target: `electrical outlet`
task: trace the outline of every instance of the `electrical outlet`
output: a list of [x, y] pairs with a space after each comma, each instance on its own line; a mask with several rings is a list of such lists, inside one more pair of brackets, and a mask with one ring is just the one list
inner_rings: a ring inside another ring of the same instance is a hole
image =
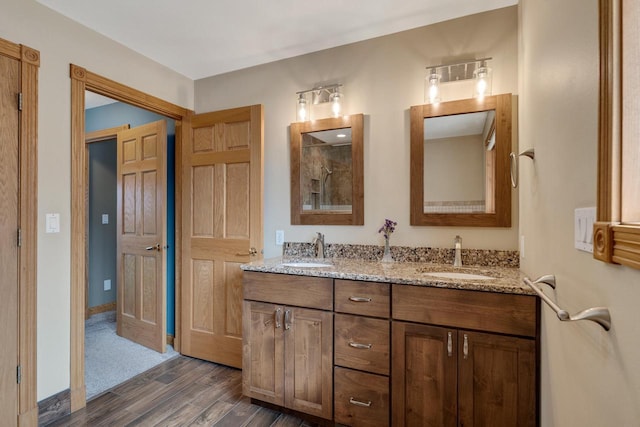
[[275, 244], [278, 245], [283, 245], [284, 243], [284, 231], [282, 230], [276, 230], [275, 235]]
[[520, 237], [520, 255], [521, 259], [524, 259], [525, 257], [525, 237], [526, 236], [522, 235]]
[[105, 279], [103, 283], [104, 291], [108, 291], [111, 290], [111, 280], [109, 279], [106, 280]]

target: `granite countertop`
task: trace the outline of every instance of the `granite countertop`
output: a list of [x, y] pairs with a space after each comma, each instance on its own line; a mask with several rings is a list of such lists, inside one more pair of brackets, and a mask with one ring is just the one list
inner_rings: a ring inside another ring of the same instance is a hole
[[[334, 258], [319, 259], [315, 258], [285, 257], [277, 257], [241, 265], [242, 270], [249, 271], [354, 280], [447, 288], [515, 294], [535, 295], [534, 291], [523, 283], [524, 274], [517, 268], [507, 267], [464, 266], [455, 268], [448, 264], [440, 264], [409, 262], [399, 262], [385, 263], [378, 261], [369, 261], [358, 259]], [[448, 278], [426, 274], [430, 272], [465, 273], [493, 277], [490, 279]], [[326, 267], [309, 267], [287, 266], [282, 263], [320, 263], [331, 264]]]

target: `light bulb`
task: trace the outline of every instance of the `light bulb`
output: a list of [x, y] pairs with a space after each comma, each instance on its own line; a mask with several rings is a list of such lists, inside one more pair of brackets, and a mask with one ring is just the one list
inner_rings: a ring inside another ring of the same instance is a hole
[[299, 97], [297, 101], [297, 115], [298, 121], [306, 121], [307, 119], [308, 114], [307, 107], [307, 102], [304, 96], [304, 94], [299, 94]]
[[483, 97], [491, 94], [491, 69], [485, 66], [480, 66], [474, 73], [476, 81], [474, 92], [474, 97], [482, 98]]
[[336, 91], [332, 93], [330, 97], [332, 112], [334, 117], [336, 117], [340, 116], [341, 110], [341, 106], [342, 96], [336, 88]]
[[425, 98], [425, 102], [433, 104], [440, 102], [440, 94], [439, 87], [440, 75], [436, 74], [435, 72], [431, 72], [426, 78]]

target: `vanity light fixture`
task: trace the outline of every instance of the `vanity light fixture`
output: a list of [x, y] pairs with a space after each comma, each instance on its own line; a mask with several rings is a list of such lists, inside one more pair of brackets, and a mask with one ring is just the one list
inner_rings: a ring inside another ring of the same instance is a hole
[[480, 98], [491, 95], [492, 81], [492, 69], [487, 66], [487, 62], [491, 60], [491, 57], [482, 58], [446, 64], [434, 65], [426, 67], [427, 73], [425, 80], [425, 88], [424, 101], [428, 104], [434, 104], [440, 101], [440, 83], [444, 83], [471, 80], [475, 80], [473, 92], [473, 97]]
[[[295, 92], [298, 96], [296, 104], [297, 110], [297, 121], [305, 121], [310, 119], [310, 111], [312, 106], [329, 102], [331, 103], [331, 113], [333, 117], [339, 117], [342, 113], [342, 107], [344, 96], [340, 91], [341, 84], [331, 84], [333, 85], [317, 86], [311, 89]], [[311, 104], [308, 103], [307, 98], [309, 95], [311, 99]]]

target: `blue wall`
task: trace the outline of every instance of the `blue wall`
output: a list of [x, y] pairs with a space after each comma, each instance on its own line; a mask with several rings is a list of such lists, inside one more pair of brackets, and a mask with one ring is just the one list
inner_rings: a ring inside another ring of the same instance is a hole
[[121, 102], [94, 108], [85, 111], [85, 131], [89, 132], [129, 124], [133, 127], [164, 119], [167, 123], [167, 243], [169, 247], [166, 252], [167, 278], [167, 334], [175, 335], [175, 190], [175, 121], [156, 114]]

